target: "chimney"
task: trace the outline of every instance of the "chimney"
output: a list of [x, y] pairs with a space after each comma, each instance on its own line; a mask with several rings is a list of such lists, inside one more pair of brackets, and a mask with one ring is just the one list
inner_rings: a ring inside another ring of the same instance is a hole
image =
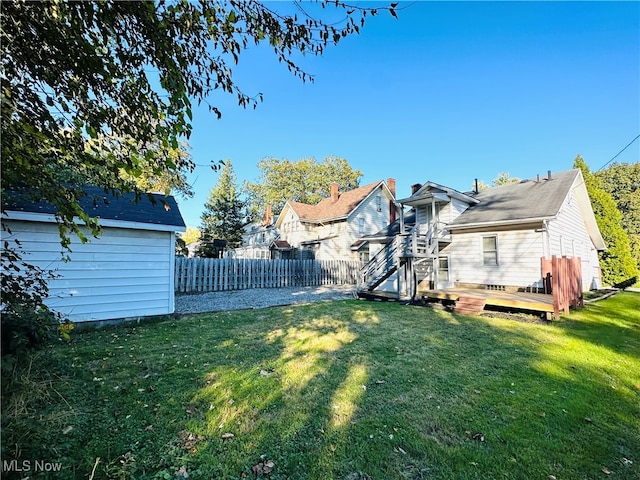
[[393, 178], [387, 178], [387, 185], [393, 197], [394, 198], [389, 200], [389, 225], [396, 221], [396, 208], [394, 200], [396, 195], [396, 180]]
[[413, 195], [420, 189], [422, 185], [420, 184], [413, 184], [411, 187], [411, 195]]
[[387, 185], [393, 197], [395, 198], [396, 194], [396, 180], [393, 178], [388, 178], [387, 181]]
[[271, 225], [272, 221], [272, 205], [268, 204], [263, 215], [263, 220], [262, 225], [267, 226]]
[[552, 179], [551, 170], [548, 170], [547, 180], [551, 180]]
[[338, 201], [339, 195], [339, 185], [336, 183], [332, 183], [331, 186], [331, 198], [334, 203]]

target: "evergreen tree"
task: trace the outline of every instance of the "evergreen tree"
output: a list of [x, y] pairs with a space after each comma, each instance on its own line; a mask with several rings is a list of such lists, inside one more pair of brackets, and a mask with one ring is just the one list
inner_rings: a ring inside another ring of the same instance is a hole
[[234, 248], [241, 245], [243, 229], [246, 223], [244, 214], [245, 204], [241, 199], [236, 182], [236, 178], [231, 160], [227, 160], [223, 165], [218, 182], [211, 190], [205, 206], [205, 210], [201, 217], [202, 227], [201, 245], [198, 251], [198, 256], [209, 257], [218, 257], [223, 247], [223, 243], [226, 242], [226, 248]]
[[584, 178], [598, 226], [608, 249], [600, 254], [600, 263], [603, 283], [607, 285], [615, 285], [638, 276], [638, 267], [631, 254], [629, 238], [622, 225], [622, 215], [611, 195], [604, 190], [598, 177], [592, 173], [582, 157], [578, 155], [575, 160], [574, 167], [581, 170]]
[[612, 195], [622, 215], [622, 225], [629, 237], [632, 254], [640, 270], [640, 162], [632, 164], [614, 162], [607, 168], [599, 171], [595, 174], [600, 181], [603, 189]]

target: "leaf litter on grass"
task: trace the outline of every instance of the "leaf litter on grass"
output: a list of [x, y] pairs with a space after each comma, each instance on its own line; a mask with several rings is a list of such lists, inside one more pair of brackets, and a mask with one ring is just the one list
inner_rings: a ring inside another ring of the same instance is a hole
[[[75, 344], [54, 349], [60, 359], [72, 357], [77, 365], [99, 360], [94, 371], [57, 372], [65, 384], [55, 386], [74, 409], [86, 412], [93, 439], [82, 440], [80, 425], [61, 442], [61, 430], [73, 421], [49, 430], [46, 423], [40, 423], [41, 435], [23, 438], [46, 439], [68, 458], [91, 458], [85, 469], [90, 472], [98, 455], [104, 458], [95, 472], [95, 480], [106, 479], [116, 466], [134, 478], [149, 478], [161, 467], [174, 476], [182, 465], [191, 478], [237, 478], [240, 472], [258, 476], [250, 467], [262, 464], [261, 476], [275, 478], [328, 479], [481, 478], [496, 477], [519, 478], [552, 475], [560, 478], [588, 478], [607, 475], [602, 469], [632, 478], [639, 473], [633, 454], [639, 447], [637, 411], [630, 402], [638, 397], [638, 357], [632, 354], [638, 345], [638, 329], [611, 330], [600, 308], [598, 323], [589, 323], [581, 312], [568, 321], [545, 325], [453, 315], [406, 306], [341, 302], [331, 305], [264, 310], [260, 322], [249, 312], [188, 317], [175, 324], [158, 324], [135, 330], [135, 351], [114, 350], [101, 332], [83, 334]], [[69, 407], [49, 396], [43, 418], [51, 418]], [[139, 392], [145, 380], [151, 372], [155, 390]], [[623, 334], [625, 352], [614, 349]], [[233, 440], [221, 440], [224, 432], [238, 434]], [[115, 454], [105, 459], [106, 444]], [[145, 436], [137, 447], [129, 440]], [[37, 451], [37, 444], [19, 446]], [[618, 389], [610, 388], [614, 377]], [[122, 386], [115, 394], [112, 385]]]

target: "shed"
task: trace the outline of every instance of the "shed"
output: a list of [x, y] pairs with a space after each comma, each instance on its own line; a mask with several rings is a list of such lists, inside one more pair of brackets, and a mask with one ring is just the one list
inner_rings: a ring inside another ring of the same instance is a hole
[[[56, 207], [48, 203], [28, 201], [17, 197], [4, 200], [6, 209], [1, 221], [9, 230], [3, 232], [3, 240], [19, 239], [24, 252], [24, 261], [53, 272], [57, 277], [49, 281], [48, 306], [74, 322], [86, 322], [169, 314], [174, 312], [175, 233], [185, 231], [186, 227], [174, 197], [157, 194], [143, 195], [136, 203], [134, 194], [129, 193], [116, 196], [105, 193], [101, 188], [87, 187], [80, 203], [86, 213], [98, 219], [103, 231], [97, 239], [88, 235], [89, 241], [83, 244], [74, 234], [71, 238], [70, 253], [62, 248], [55, 218]], [[65, 261], [66, 255], [71, 261]]]

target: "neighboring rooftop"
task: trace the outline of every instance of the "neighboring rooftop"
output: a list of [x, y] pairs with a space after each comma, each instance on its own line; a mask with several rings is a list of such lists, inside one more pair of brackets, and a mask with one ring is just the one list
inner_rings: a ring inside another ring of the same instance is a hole
[[315, 222], [335, 220], [345, 218], [369, 195], [383, 182], [379, 181], [355, 189], [337, 194], [337, 199], [333, 195], [320, 201], [317, 205], [312, 205], [291, 201], [288, 202], [291, 207], [301, 220]]

